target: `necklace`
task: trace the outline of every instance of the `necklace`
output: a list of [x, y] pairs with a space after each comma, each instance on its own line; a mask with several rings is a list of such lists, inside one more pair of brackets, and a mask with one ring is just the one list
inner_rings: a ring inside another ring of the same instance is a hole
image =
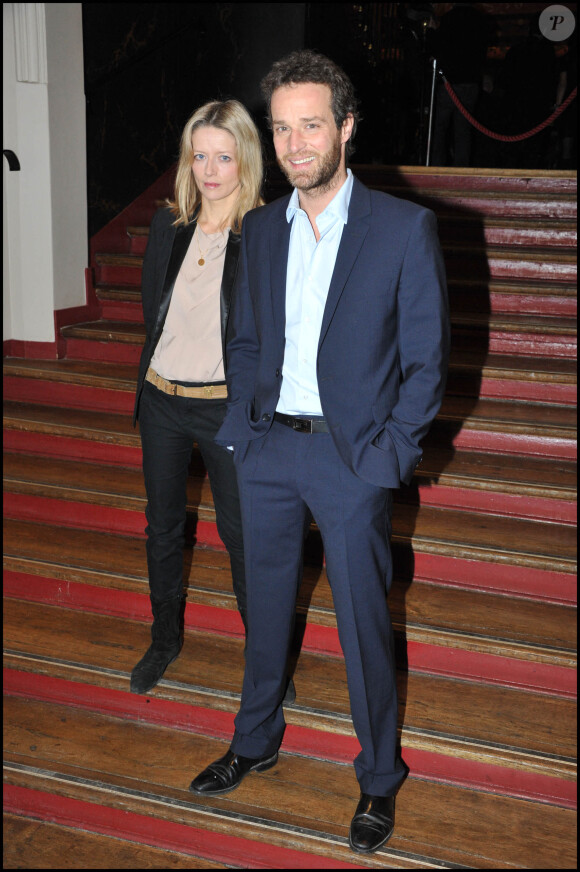
[[200, 234], [199, 229], [200, 231], [199, 225], [195, 234], [197, 240], [197, 244], [200, 256], [198, 260], [198, 265], [202, 267], [205, 263], [205, 256], [208, 249], [202, 252], [199, 238]]

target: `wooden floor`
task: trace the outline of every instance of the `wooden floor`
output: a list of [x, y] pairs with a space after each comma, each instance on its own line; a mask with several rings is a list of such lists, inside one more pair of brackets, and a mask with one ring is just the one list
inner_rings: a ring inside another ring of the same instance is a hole
[[[366, 184], [424, 203], [437, 211], [448, 272], [452, 317], [452, 352], [446, 399], [425, 443], [424, 458], [411, 485], [396, 493], [393, 517], [394, 584], [388, 598], [396, 637], [400, 744], [410, 773], [397, 797], [395, 833], [377, 855], [355, 855], [348, 847], [348, 828], [359, 795], [352, 762], [359, 748], [352, 726], [343, 660], [317, 526], [309, 531], [292, 661], [297, 701], [285, 707], [287, 727], [277, 766], [249, 777], [235, 793], [206, 801], [188, 791], [191, 778], [228, 747], [239, 702], [243, 670], [243, 630], [233, 596], [228, 558], [217, 533], [212, 495], [197, 449], [192, 455], [188, 488], [188, 542], [184, 552], [185, 636], [183, 652], [146, 697], [129, 693], [130, 671], [150, 642], [150, 619], [144, 531], [145, 502], [139, 434], [130, 423], [142, 335], [140, 272], [149, 226], [128, 216], [120, 239], [95, 255], [94, 282], [102, 310], [99, 321], [62, 328], [66, 357], [56, 360], [4, 359], [4, 868], [576, 868], [576, 393], [575, 174], [463, 171], [362, 167], [354, 170]], [[155, 198], [138, 203], [139, 215], [154, 213]]]

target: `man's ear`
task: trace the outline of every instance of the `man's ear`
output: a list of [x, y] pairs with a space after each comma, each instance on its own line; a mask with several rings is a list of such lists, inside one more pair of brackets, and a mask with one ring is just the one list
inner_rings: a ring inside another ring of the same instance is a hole
[[346, 143], [350, 138], [352, 134], [354, 123], [354, 117], [352, 113], [348, 113], [344, 120], [342, 125], [341, 136], [341, 143]]

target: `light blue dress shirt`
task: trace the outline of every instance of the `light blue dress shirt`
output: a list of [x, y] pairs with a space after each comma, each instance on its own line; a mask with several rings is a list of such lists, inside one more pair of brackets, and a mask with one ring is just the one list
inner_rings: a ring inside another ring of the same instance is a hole
[[286, 217], [291, 226], [286, 283], [286, 305], [285, 350], [283, 363], [281, 391], [276, 411], [284, 414], [310, 417], [323, 415], [319, 395], [316, 369], [318, 344], [326, 301], [344, 226], [347, 222], [353, 179], [351, 171], [347, 168], [347, 179], [327, 207], [315, 220], [320, 236], [318, 243], [306, 212], [300, 208], [298, 190], [294, 190], [287, 208]]

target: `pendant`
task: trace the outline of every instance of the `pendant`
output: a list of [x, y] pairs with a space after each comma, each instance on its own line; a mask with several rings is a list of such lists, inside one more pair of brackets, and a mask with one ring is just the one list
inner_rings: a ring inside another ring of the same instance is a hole
[[202, 266], [206, 263], [205, 262], [204, 258], [200, 257], [198, 261], [198, 265], [201, 266]]

